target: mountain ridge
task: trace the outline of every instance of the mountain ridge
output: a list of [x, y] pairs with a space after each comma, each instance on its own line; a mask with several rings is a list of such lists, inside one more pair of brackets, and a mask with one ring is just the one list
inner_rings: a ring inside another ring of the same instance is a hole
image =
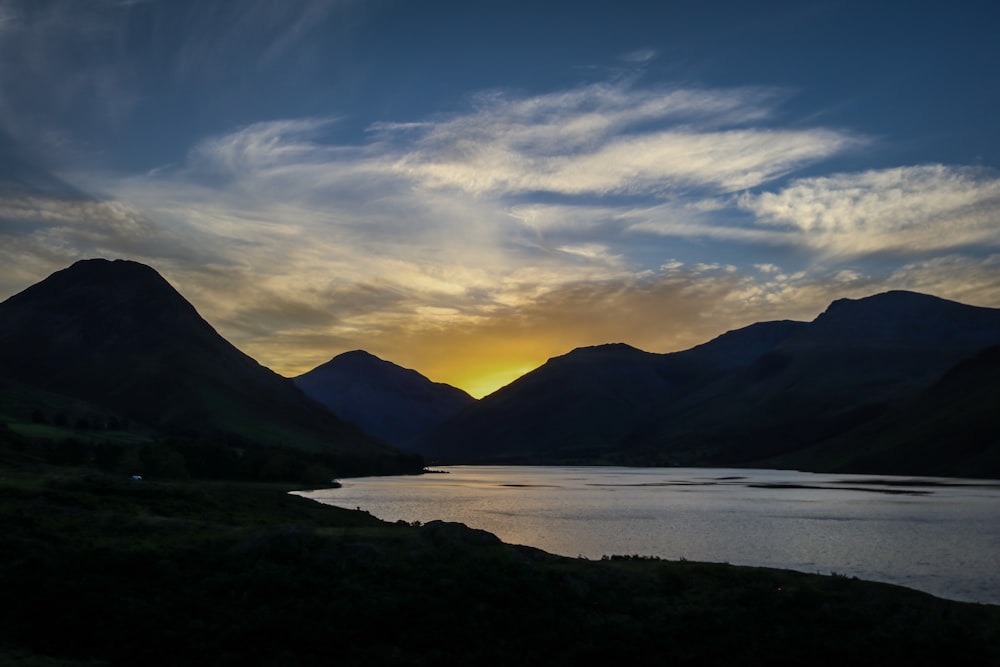
[[429, 429], [474, 403], [475, 399], [462, 390], [444, 383], [433, 382], [415, 370], [401, 367], [363, 350], [355, 350], [343, 353], [305, 373], [293, 378], [293, 382], [309, 396], [345, 419], [360, 426], [365, 431], [397, 446], [405, 448]]
[[[780, 321], [754, 323], [684, 351], [665, 354], [648, 353], [629, 347], [582, 348], [550, 360], [431, 432], [417, 450], [447, 462], [612, 463], [639, 465], [748, 465], [778, 461], [785, 455], [828, 441], [844, 443], [863, 427], [884, 424], [885, 414], [896, 415], [894, 406], [914, 399], [963, 359], [1000, 340], [1000, 310], [973, 306], [915, 292], [891, 291], [859, 299], [838, 299], [810, 322]], [[665, 381], [658, 386], [636, 380], [652, 375]], [[983, 416], [979, 428], [1000, 424]], [[848, 468], [862, 463], [845, 459], [839, 463]], [[1000, 475], [1000, 466], [987, 468], [990, 475]], [[809, 469], [807, 456], [794, 459]], [[576, 369], [576, 376], [568, 379], [565, 368]], [[891, 472], [884, 461], [876, 472]], [[621, 375], [631, 363], [631, 378]], [[608, 380], [616, 375], [625, 383]]]
[[[999, 425], [1000, 399], [989, 387], [995, 365], [983, 350], [1000, 344], [1000, 309], [973, 306], [917, 292], [895, 290], [857, 299], [837, 299], [810, 322], [783, 320], [752, 323], [678, 353], [651, 353], [621, 342], [581, 347], [559, 355], [479, 401], [460, 390], [360, 350], [348, 351], [293, 379], [279, 377], [228, 342], [155, 269], [131, 260], [80, 260], [0, 303], [0, 417], [19, 386], [38, 388], [37, 396], [67, 396], [85, 424], [96, 410], [103, 422], [141, 422], [154, 433], [256, 443], [386, 462], [374, 468], [399, 469], [417, 465], [387, 442], [445, 462], [604, 463], [639, 465], [785, 465], [851, 470], [874, 466], [891, 473], [891, 459], [906, 457], [906, 441], [918, 442], [926, 474], [949, 469], [947, 452], [906, 425], [922, 423], [941, 440], [949, 429], [969, 443], [961, 470], [1000, 476], [998, 445], [987, 435]], [[974, 407], [968, 409], [941, 386], [949, 386]], [[970, 414], [968, 425], [956, 420], [957, 414]]]
[[243, 443], [316, 453], [340, 461], [339, 468], [420, 469], [417, 461], [338, 418], [297, 389], [292, 381], [269, 370], [228, 342], [154, 269], [134, 261], [94, 259], [77, 262], [0, 303], [0, 376], [48, 391], [97, 403], [169, 437], [208, 438], [218, 442]]

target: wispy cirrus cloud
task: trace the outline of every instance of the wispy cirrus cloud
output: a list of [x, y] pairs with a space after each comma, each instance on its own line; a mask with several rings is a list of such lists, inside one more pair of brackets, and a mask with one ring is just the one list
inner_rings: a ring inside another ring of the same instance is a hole
[[864, 144], [863, 138], [828, 129], [783, 130], [751, 126], [770, 118], [778, 91], [759, 89], [715, 90], [679, 89], [635, 90], [626, 82], [593, 85], [561, 93], [525, 98], [511, 97], [499, 92], [481, 96], [472, 112], [420, 125], [377, 125], [386, 141], [401, 143], [391, 168], [429, 187], [452, 187], [476, 194], [545, 192], [569, 195], [660, 195], [691, 187], [730, 192], [760, 185], [797, 168]]
[[799, 243], [833, 255], [852, 256], [888, 252], [911, 254], [946, 249], [979, 246], [1000, 247], [1000, 176], [984, 170], [940, 165], [924, 165], [795, 180], [780, 191], [741, 196], [739, 206], [753, 213], [762, 227], [782, 230]]
[[59, 0], [41, 0], [33, 3], [8, 0], [0, 4], [0, 123], [0, 130], [24, 140], [37, 152], [64, 153], [72, 140], [60, 122], [73, 115], [98, 114], [105, 123], [116, 123], [130, 111], [138, 98], [129, 81], [134, 73], [118, 47], [125, 27], [119, 18], [124, 11], [113, 2], [75, 3]]
[[346, 9], [358, 4], [357, 0], [301, 0], [295, 3], [279, 2], [272, 0], [245, 0], [237, 4], [216, 0], [203, 0], [185, 7], [186, 13], [181, 18], [185, 27], [183, 42], [172, 51], [171, 68], [178, 81], [194, 77], [213, 79], [234, 73], [234, 64], [239, 62], [242, 69], [249, 63], [258, 67], [267, 65], [280, 58], [303, 42], [306, 35], [324, 24], [334, 12]]
[[[266, 76], [280, 82], [289, 79], [278, 74], [281, 68], [311, 72], [330, 65], [317, 56], [313, 39], [321, 29], [331, 36], [338, 33], [334, 16], [357, 15], [357, 0], [303, 0], [292, 3], [258, 0], [233, 3], [226, 0], [174, 0], [167, 2], [144, 0], [2, 0], [0, 8], [0, 129], [15, 137], [37, 157], [50, 164], [91, 163], [95, 155], [106, 161], [126, 153], [131, 161], [174, 159], [170, 138], [180, 137], [189, 142], [193, 126], [210, 125], [220, 117], [246, 117], [257, 98], [256, 88]], [[196, 107], [200, 110], [193, 124], [185, 110]], [[153, 131], [144, 125], [148, 118], [156, 126]], [[216, 94], [226, 103], [211, 101]]]
[[[643, 88], [628, 79], [540, 95], [482, 94], [466, 110], [402, 123], [376, 123], [361, 143], [335, 142], [338, 117], [312, 117], [252, 123], [196, 142], [183, 161], [134, 176], [90, 170], [71, 179], [104, 200], [0, 198], [0, 230], [56, 268], [71, 256], [124, 255], [149, 262], [165, 273], [226, 336], [281, 373], [301, 373], [344, 349], [363, 348], [446, 381], [469, 383], [474, 374], [513, 379], [512, 357], [533, 365], [577, 345], [621, 340], [659, 352], [691, 346], [724, 330], [766, 318], [813, 318], [831, 299], [893, 288], [920, 288], [945, 296], [1000, 300], [997, 263], [965, 251], [996, 243], [998, 180], [988, 172], [945, 166], [906, 167], [784, 181], [798, 170], [866, 146], [868, 139], [847, 131], [822, 127], [786, 129], [779, 124], [781, 91], [762, 89]], [[787, 266], [776, 248], [794, 248], [800, 261]], [[887, 252], [905, 258], [882, 266], [872, 258]], [[921, 254], [947, 250], [947, 262]], [[719, 241], [736, 250], [721, 258]], [[946, 280], [949, 271], [961, 273], [962, 283]]]

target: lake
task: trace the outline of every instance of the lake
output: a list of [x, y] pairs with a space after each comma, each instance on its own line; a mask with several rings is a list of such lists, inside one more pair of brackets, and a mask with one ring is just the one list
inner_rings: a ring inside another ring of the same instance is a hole
[[1000, 481], [941, 478], [821, 474], [771, 470], [663, 468], [502, 466], [447, 466], [441, 474], [347, 479], [341, 488], [299, 492], [304, 496], [327, 504], [363, 509], [386, 521], [455, 521], [496, 534], [505, 542], [533, 546], [555, 554], [596, 559], [604, 555], [633, 554], [839, 574], [903, 585], [949, 599], [1000, 604]]

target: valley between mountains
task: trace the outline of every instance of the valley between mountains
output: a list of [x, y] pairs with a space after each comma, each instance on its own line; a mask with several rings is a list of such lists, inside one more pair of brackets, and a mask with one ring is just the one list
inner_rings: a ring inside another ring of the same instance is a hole
[[797, 467], [803, 469], [1000, 477], [997, 433], [1000, 312], [903, 291], [835, 302], [812, 322], [763, 322], [730, 332], [689, 350], [659, 355], [619, 343], [572, 350], [480, 400], [360, 350], [343, 354], [297, 378], [280, 377], [231, 345], [154, 269], [131, 261], [85, 260], [59, 271], [0, 304], [0, 586], [6, 597], [0, 615], [0, 663], [33, 666], [146, 664], [569, 665], [614, 660], [631, 664], [840, 665], [865, 660], [885, 665], [994, 664], [1000, 656], [998, 607], [939, 599], [917, 591], [845, 577], [617, 554], [598, 561], [554, 556], [454, 522], [384, 522], [363, 511], [321, 505], [287, 491], [330, 484], [336, 477], [420, 473], [428, 462], [604, 463]]
[[975, 307], [919, 293], [898, 291], [836, 301], [811, 322], [785, 321], [761, 322], [726, 333], [692, 349], [665, 354], [642, 351], [621, 342], [576, 349], [551, 360], [481, 400], [363, 351], [346, 352], [292, 380], [277, 375], [229, 344], [154, 269], [136, 262], [97, 260], [80, 261], [0, 303], [0, 419], [4, 438], [42, 441], [49, 457], [97, 461], [170, 475], [313, 481], [358, 474], [418, 472], [426, 462], [790, 467], [803, 470], [1000, 477], [1000, 309]]
[[689, 350], [667, 354], [648, 353], [621, 343], [576, 349], [547, 363], [479, 401], [361, 351], [345, 353], [294, 380], [307, 394], [368, 431], [435, 461], [451, 463], [674, 465], [695, 466], [793, 467], [801, 470], [993, 477], [1000, 476], [1000, 346], [1000, 310], [974, 307], [918, 293], [889, 292], [862, 299], [836, 301], [812, 322], [763, 322], [730, 332]]

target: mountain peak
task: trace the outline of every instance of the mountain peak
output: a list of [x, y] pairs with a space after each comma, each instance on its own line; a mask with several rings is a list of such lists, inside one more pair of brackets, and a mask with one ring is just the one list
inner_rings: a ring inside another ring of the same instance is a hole
[[76, 261], [64, 270], [69, 271], [105, 271], [109, 270], [122, 271], [137, 271], [159, 275], [153, 268], [143, 263], [132, 260], [122, 259], [91, 258]]
[[92, 258], [77, 261], [68, 267], [52, 274], [46, 281], [55, 280], [60, 282], [70, 280], [77, 282], [100, 283], [107, 283], [112, 282], [124, 284], [135, 281], [146, 284], [155, 283], [169, 286], [166, 280], [153, 268], [145, 264], [131, 260], [119, 259]]
[[578, 359], [581, 358], [600, 358], [630, 354], [635, 354], [642, 355], [651, 354], [622, 342], [617, 342], [587, 346], [583, 346], [575, 348], [569, 352], [553, 359], [570, 358]]
[[405, 368], [380, 358], [364, 350], [353, 350], [338, 355], [316, 368], [293, 379], [295, 384], [308, 395], [326, 406], [338, 415], [361, 426], [368, 432], [394, 444], [405, 446], [430, 428], [475, 402], [471, 396], [459, 389], [445, 384], [433, 382], [415, 370]]
[[853, 339], [872, 341], [922, 342], [945, 341], [953, 343], [987, 343], [991, 341], [992, 332], [1000, 321], [1000, 309], [977, 307], [921, 293], [899, 290], [895, 290], [857, 299], [838, 299], [814, 320], [810, 335], [818, 335], [824, 338]]
[[148, 287], [154, 285], [174, 293], [177, 292], [164, 277], [151, 266], [133, 260], [95, 258], [80, 260], [61, 271], [56, 272], [50, 279], [58, 276], [62, 279], [71, 279], [78, 282], [86, 282], [96, 284], [114, 284], [120, 289], [125, 288]]
[[[399, 452], [367, 436], [306, 397], [288, 380], [265, 368], [224, 339], [169, 282], [149, 266], [133, 261], [94, 259], [81, 261], [53, 274], [0, 304], [0, 376], [43, 390], [99, 404], [162, 433], [204, 435], [270, 447], [290, 447], [322, 453], [344, 465], [394, 466]], [[405, 458], [399, 460], [407, 467], [417, 463]]]
[[392, 376], [402, 372], [423, 378], [417, 371], [406, 369], [364, 350], [359, 349], [345, 352], [336, 355], [328, 361], [300, 376], [304, 377], [327, 372], [348, 375], [358, 378], [375, 374], [383, 376], [388, 375]]
[[365, 350], [358, 349], [345, 352], [335, 356], [334, 358], [351, 359], [359, 359], [376, 360], [383, 361], [379, 357]]
[[825, 313], [839, 312], [848, 309], [882, 309], [889, 308], [897, 310], [924, 308], [931, 308], [945, 304], [963, 305], [943, 298], [922, 293], [904, 290], [891, 290], [860, 298], [843, 298], [837, 299], [830, 303]]
[[386, 361], [367, 351], [359, 349], [341, 353], [333, 357], [327, 364], [335, 364], [339, 366], [357, 366], [361, 365], [368, 366], [374, 366], [380, 364], [391, 364], [391, 362]]
[[42, 281], [31, 286], [7, 301], [14, 303], [23, 300], [64, 300], [68, 302], [82, 298], [89, 302], [120, 306], [135, 301], [155, 301], [161, 306], [165, 306], [164, 300], [172, 301], [175, 306], [182, 304], [193, 311], [193, 307], [152, 267], [135, 261], [118, 259], [110, 260], [100, 258], [81, 260], [64, 269], [57, 271]]
[[139, 346], [197, 330], [208, 336], [217, 336], [216, 332], [178, 291], [151, 266], [128, 260], [89, 259], [80, 261], [53, 274], [8, 299], [3, 304], [14, 317], [14, 310], [25, 324], [43, 330], [50, 327], [49, 333], [63, 331], [78, 343], [102, 348], [112, 339]]

